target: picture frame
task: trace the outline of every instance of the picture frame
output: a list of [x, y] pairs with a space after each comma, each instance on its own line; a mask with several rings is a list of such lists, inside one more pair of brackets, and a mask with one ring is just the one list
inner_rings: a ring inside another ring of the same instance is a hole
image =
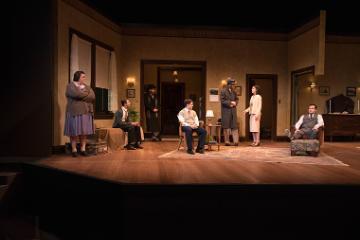
[[219, 89], [217, 88], [210, 88], [209, 91], [210, 95], [219, 95]]
[[356, 87], [347, 87], [346, 90], [346, 96], [352, 97], [356, 96]]
[[219, 100], [219, 88], [210, 88], [209, 91], [209, 101], [212, 102], [218, 102]]
[[328, 86], [319, 86], [319, 95], [324, 96], [329, 96], [330, 94], [330, 87]]
[[135, 98], [136, 97], [135, 90], [136, 89], [127, 89], [127, 95], [126, 93], [127, 98]]
[[238, 86], [235, 86], [234, 91], [236, 92], [237, 96], [241, 96], [242, 94], [242, 87], [240, 85], [236, 85]]

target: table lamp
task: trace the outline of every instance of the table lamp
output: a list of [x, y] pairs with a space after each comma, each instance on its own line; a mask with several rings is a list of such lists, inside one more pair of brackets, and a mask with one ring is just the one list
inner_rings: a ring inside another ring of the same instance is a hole
[[208, 125], [213, 125], [211, 124], [211, 120], [214, 116], [214, 114], [213, 110], [207, 110], [206, 113], [206, 117], [208, 120]]

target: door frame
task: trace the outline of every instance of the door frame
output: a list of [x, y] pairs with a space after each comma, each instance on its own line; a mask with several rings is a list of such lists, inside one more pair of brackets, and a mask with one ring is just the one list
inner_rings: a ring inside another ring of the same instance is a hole
[[[144, 99], [144, 70], [145, 64], [159, 64], [170, 65], [167, 67], [172, 67], [177, 69], [181, 68], [185, 68], [184, 65], [198, 65], [202, 70], [202, 76], [201, 83], [202, 87], [203, 103], [204, 103], [202, 107], [202, 116], [199, 116], [199, 119], [205, 118], [206, 100], [207, 100], [206, 91], [206, 82], [207, 62], [205, 61], [199, 61], [177, 60], [167, 60], [145, 59], [141, 59], [140, 64], [140, 113], [141, 119], [145, 119]], [[144, 126], [144, 121], [141, 121], [143, 128]], [[160, 101], [160, 97], [158, 93], [158, 101]], [[181, 67], [179, 66], [178, 68], [175, 66], [177, 65], [181, 65]], [[157, 87], [159, 91], [159, 86], [157, 86]], [[161, 67], [165, 67], [167, 66], [163, 66]], [[160, 113], [161, 115], [161, 111], [160, 109]], [[159, 79], [159, 74], [158, 77]]]
[[[246, 88], [245, 92], [246, 96], [246, 104], [248, 104], [250, 100], [250, 95], [248, 91], [250, 88], [250, 80], [253, 79], [268, 79], [272, 81], [273, 89], [273, 95], [272, 104], [275, 108], [272, 115], [272, 127], [273, 131], [271, 133], [271, 140], [276, 142], [277, 138], [277, 103], [278, 79], [278, 75], [276, 74], [246, 74]], [[245, 139], [248, 140], [250, 136], [250, 134], [248, 130], [249, 128], [249, 119], [250, 118], [246, 117], [245, 122]]]
[[295, 118], [295, 115], [297, 111], [296, 101], [293, 99], [296, 97], [295, 90], [295, 82], [297, 77], [307, 74], [311, 73], [311, 74], [315, 75], [315, 66], [313, 65], [311, 66], [295, 70], [291, 72], [291, 79], [290, 98], [290, 121], [289, 126], [292, 126], [297, 120], [297, 118]]

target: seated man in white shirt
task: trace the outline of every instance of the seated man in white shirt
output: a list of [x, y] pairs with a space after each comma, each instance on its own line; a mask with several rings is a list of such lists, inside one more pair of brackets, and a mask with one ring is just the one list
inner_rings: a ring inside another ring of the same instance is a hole
[[185, 108], [180, 111], [177, 116], [182, 127], [182, 130], [185, 134], [186, 141], [188, 149], [187, 148], [187, 153], [190, 154], [194, 154], [192, 147], [193, 139], [192, 133], [195, 131], [197, 132], [199, 139], [198, 145], [196, 151], [197, 152], [202, 154], [204, 153], [204, 149], [205, 141], [207, 133], [205, 129], [201, 128], [199, 128], [199, 121], [196, 113], [193, 109], [192, 111], [193, 106], [193, 102], [191, 99], [187, 99], [183, 102], [185, 103]]
[[317, 105], [315, 104], [309, 104], [308, 109], [308, 114], [303, 114], [295, 125], [295, 131], [293, 135], [292, 136], [290, 132], [288, 129], [284, 130], [288, 133], [288, 135], [291, 140], [296, 139], [316, 139], [317, 137], [319, 127], [320, 127], [324, 126], [324, 122], [322, 116], [319, 114], [317, 114]]

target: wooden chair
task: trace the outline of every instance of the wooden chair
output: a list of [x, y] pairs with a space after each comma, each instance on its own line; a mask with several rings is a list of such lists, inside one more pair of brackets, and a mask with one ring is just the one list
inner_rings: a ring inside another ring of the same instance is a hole
[[[185, 134], [182, 130], [182, 126], [180, 122], [179, 123], [179, 131], [178, 129], [179, 135], [179, 141], [178, 145], [177, 150], [180, 150], [181, 146], [181, 145], [184, 141], [185, 145], [184, 148], [187, 148], [185, 138]], [[199, 123], [199, 127], [203, 128], [204, 126], [204, 121], [200, 120]], [[193, 132], [193, 137], [196, 138], [197, 138], [197, 133], [195, 132]], [[194, 142], [196, 141], [193, 141], [193, 149], [194, 147]]]
[[[305, 139], [307, 138], [301, 139], [295, 139], [291, 140], [290, 145], [291, 152], [291, 156], [295, 155], [299, 152], [305, 152], [311, 155], [312, 156], [316, 157], [320, 154], [320, 149], [324, 142], [324, 127], [320, 127], [318, 130], [317, 138], [315, 139]], [[295, 131], [295, 127], [291, 127], [291, 134], [293, 135]]]

